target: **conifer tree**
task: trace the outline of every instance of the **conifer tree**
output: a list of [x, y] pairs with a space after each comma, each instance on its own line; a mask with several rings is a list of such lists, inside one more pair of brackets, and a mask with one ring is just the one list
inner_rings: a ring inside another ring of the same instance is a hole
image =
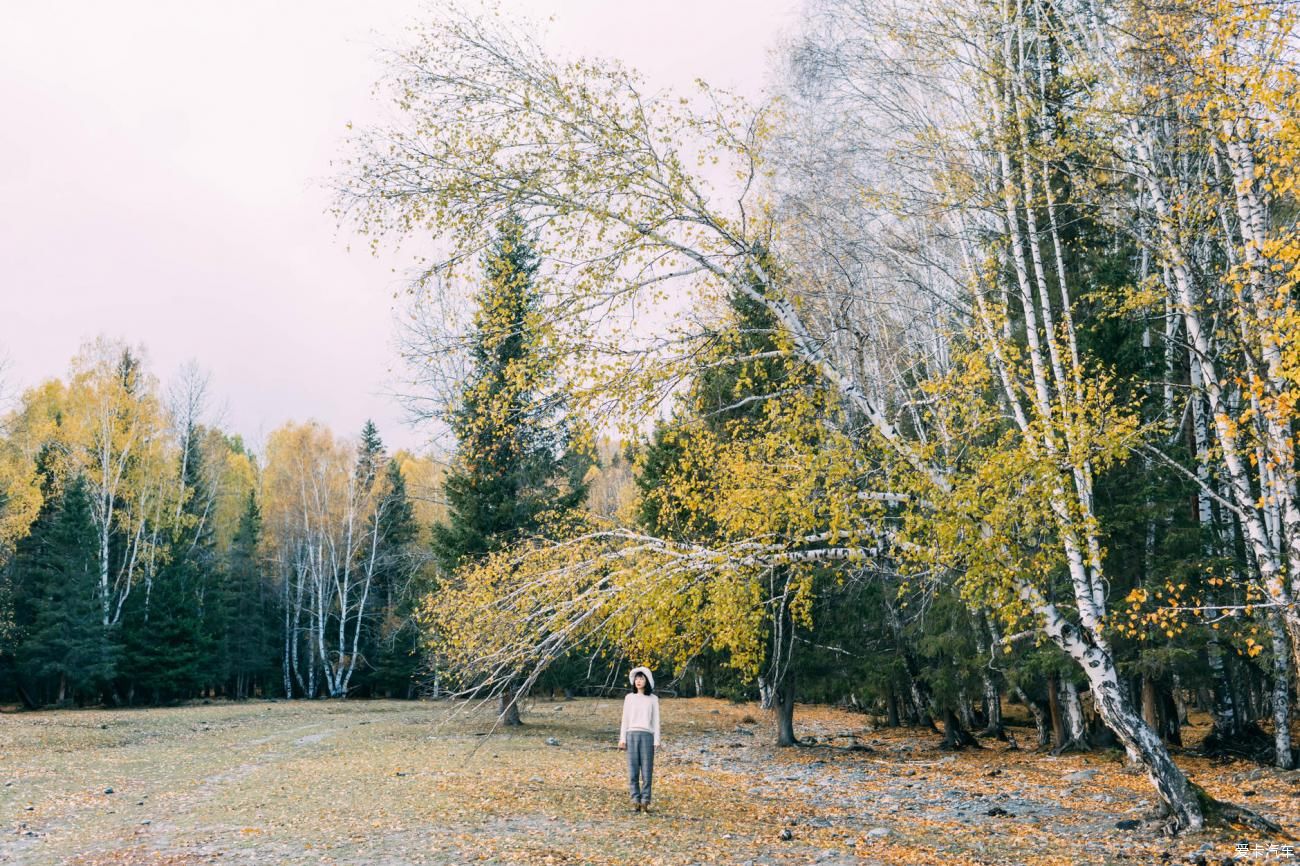
[[[448, 521], [433, 528], [433, 552], [444, 573], [451, 574], [461, 565], [519, 541], [538, 528], [545, 513], [573, 508], [585, 499], [586, 489], [581, 479], [586, 466], [569, 448], [562, 396], [547, 389], [553, 368], [542, 339], [538, 293], [535, 281], [540, 260], [520, 219], [509, 215], [499, 222], [494, 242], [483, 258], [484, 277], [470, 339], [471, 372], [449, 421], [457, 442], [457, 457], [445, 481]], [[507, 723], [519, 722], [514, 694], [502, 699]]]
[[357, 447], [357, 475], [363, 486], [367, 486], [377, 478], [381, 467], [385, 462], [385, 451], [383, 443], [377, 428], [373, 421], [368, 419], [363, 426], [360, 442]]
[[100, 621], [96, 593], [98, 569], [94, 528], [85, 481], [78, 475], [69, 482], [55, 506], [42, 514], [19, 563], [29, 589], [30, 622], [17, 659], [20, 672], [48, 687], [56, 703], [94, 697], [113, 679], [116, 652]]
[[[191, 446], [181, 467], [182, 503], [173, 523], [168, 527], [162, 556], [163, 564], [143, 593], [133, 594], [128, 600], [128, 614], [123, 615], [124, 671], [132, 686], [144, 689], [154, 702], [186, 698], [225, 675], [214, 663], [222, 624], [217, 559], [209, 511], [211, 502], [199, 448]], [[197, 441], [192, 429], [186, 437], [191, 444]]]
[[419, 529], [399, 464], [396, 460], [389, 460], [385, 472], [381, 528], [374, 589], [379, 601], [377, 613], [369, 630], [368, 655], [372, 660], [372, 670], [366, 679], [373, 693], [393, 697], [406, 697], [410, 695], [419, 665], [419, 632], [414, 618], [415, 602], [426, 588], [417, 584], [424, 558], [417, 549]]
[[[687, 458], [700, 437], [719, 442], [743, 441], [759, 435], [766, 429], [769, 403], [816, 388], [814, 371], [785, 354], [780, 325], [769, 308], [744, 292], [735, 289], [728, 300], [728, 320], [714, 337], [710, 356], [718, 361], [704, 365], [692, 383], [690, 391], [671, 421], [657, 428], [645, 452], [636, 481], [641, 491], [637, 513], [643, 526], [656, 536], [681, 540], [722, 540], [709, 510], [673, 501], [673, 484], [664, 483], [671, 476], [693, 475], [689, 488], [706, 489], [715, 486], [713, 467]], [[794, 746], [793, 711], [797, 675], [795, 625], [787, 607], [778, 603], [761, 686], [763, 704], [776, 708], [777, 744]], [[771, 569], [772, 599], [782, 595], [776, 588], [785, 582], [786, 568]], [[760, 296], [771, 289], [753, 273], [746, 279]], [[767, 256], [760, 248], [756, 259], [770, 266]], [[797, 660], [815, 668], [817, 662], [812, 658]]]
[[232, 543], [226, 568], [224, 608], [226, 612], [224, 636], [228, 661], [227, 673], [233, 697], [240, 699], [270, 692], [279, 679], [278, 636], [279, 624], [275, 598], [263, 576], [258, 550], [261, 533], [261, 512], [255, 493], [250, 490]]

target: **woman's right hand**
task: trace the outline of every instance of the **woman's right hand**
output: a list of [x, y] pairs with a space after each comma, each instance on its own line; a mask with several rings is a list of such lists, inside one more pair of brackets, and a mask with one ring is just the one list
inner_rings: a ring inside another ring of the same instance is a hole
[[620, 741], [618, 745], [619, 750], [626, 750], [626, 742], [624, 741]]

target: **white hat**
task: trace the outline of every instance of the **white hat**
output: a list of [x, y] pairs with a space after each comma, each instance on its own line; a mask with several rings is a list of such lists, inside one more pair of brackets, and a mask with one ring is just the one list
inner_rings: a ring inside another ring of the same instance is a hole
[[653, 689], [655, 684], [653, 675], [647, 667], [639, 666], [632, 669], [629, 674], [629, 682], [635, 689], [635, 677], [637, 673], [643, 673], [651, 689]]

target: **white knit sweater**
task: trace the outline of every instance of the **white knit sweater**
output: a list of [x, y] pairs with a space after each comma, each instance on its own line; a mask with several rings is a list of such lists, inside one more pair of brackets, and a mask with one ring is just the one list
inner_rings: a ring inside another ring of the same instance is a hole
[[626, 742], [627, 732], [635, 730], [653, 732], [655, 747], [660, 745], [659, 699], [657, 695], [646, 695], [639, 693], [630, 693], [625, 698], [619, 740], [621, 744]]

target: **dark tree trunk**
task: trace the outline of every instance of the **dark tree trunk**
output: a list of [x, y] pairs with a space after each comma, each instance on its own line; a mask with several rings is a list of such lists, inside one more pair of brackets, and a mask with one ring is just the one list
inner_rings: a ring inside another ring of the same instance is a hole
[[1160, 732], [1162, 728], [1158, 706], [1158, 698], [1154, 678], [1144, 674], [1142, 678], [1141, 703], [1141, 709], [1143, 720], [1153, 729]]
[[1171, 744], [1179, 747], [1183, 745], [1181, 733], [1181, 718], [1185, 716], [1185, 712], [1181, 712], [1174, 693], [1167, 693], [1166, 698], [1166, 709], [1167, 713], [1165, 721], [1166, 726], [1165, 733], [1166, 740]]
[[916, 720], [918, 724], [931, 730], [937, 732], [936, 727], [929, 711], [930, 696], [924, 682], [920, 676], [920, 670], [910, 645], [904, 638], [902, 631], [902, 625], [893, 607], [886, 605], [888, 620], [898, 653], [903, 662], [911, 699], [916, 711]]
[[1143, 720], [1167, 742], [1173, 745], [1182, 746], [1181, 729], [1179, 723], [1179, 712], [1172, 694], [1161, 686], [1154, 677], [1144, 675], [1142, 679], [1141, 706]]
[[776, 744], [782, 747], [799, 745], [795, 735], [793, 725], [795, 690], [795, 678], [793, 672], [787, 668], [785, 673], [781, 680], [773, 690], [772, 707], [775, 713], [776, 721]]
[[1094, 748], [1104, 749], [1121, 747], [1122, 745], [1114, 733], [1099, 716], [1094, 716], [1090, 721], [1087, 729], [1088, 741]]
[[1185, 695], [1185, 690], [1182, 688], [1180, 679], [1177, 673], [1172, 674], [1172, 686], [1170, 691], [1170, 695], [1176, 711], [1175, 720], [1179, 726], [1188, 725], [1188, 713]]
[[1250, 700], [1249, 677], [1249, 666], [1228, 657], [1230, 672], [1229, 676], [1234, 704], [1238, 709], [1240, 716], [1239, 724], [1244, 728], [1253, 724], [1257, 720]]
[[943, 711], [943, 722], [945, 730], [944, 739], [940, 747], [944, 749], [955, 750], [967, 747], [980, 748], [979, 744], [975, 737], [960, 724], [956, 713], [950, 704], [945, 704]]
[[29, 710], [39, 710], [40, 704], [34, 700], [27, 689], [19, 679], [15, 678], [15, 683], [18, 694], [25, 708]]
[[522, 725], [519, 708], [519, 703], [521, 696], [518, 691], [512, 687], [502, 692], [499, 698], [499, 723], [506, 726], [517, 726]]
[[1063, 717], [1060, 705], [1059, 692], [1059, 682], [1056, 676], [1049, 676], [1047, 680], [1047, 690], [1048, 704], [1053, 735], [1053, 741], [1058, 748], [1063, 747], [1068, 741]]
[[930, 696], [924, 681], [920, 678], [919, 667], [910, 650], [905, 648], [900, 648], [908, 681], [911, 700], [915, 710], [915, 716], [917, 724], [937, 733], [937, 728], [929, 710]]
[[899, 728], [900, 722], [898, 704], [898, 698], [892, 683], [887, 686], [886, 700], [887, 708], [887, 726], [893, 728]]

